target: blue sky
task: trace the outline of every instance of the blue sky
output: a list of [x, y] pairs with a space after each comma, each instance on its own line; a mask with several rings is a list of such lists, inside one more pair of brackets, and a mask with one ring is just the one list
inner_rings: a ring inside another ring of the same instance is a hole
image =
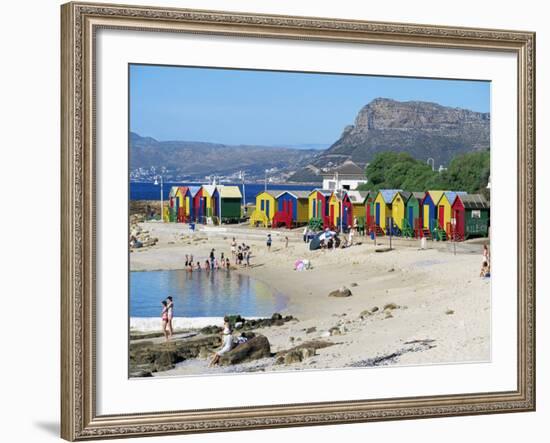
[[139, 65], [130, 65], [130, 130], [144, 136], [149, 136], [161, 141], [168, 140], [200, 141], [230, 144], [285, 145], [319, 144], [328, 146], [338, 139], [344, 127], [353, 123], [358, 111], [374, 98], [381, 97], [403, 101], [412, 100], [431, 101], [447, 106], [464, 108], [489, 113], [490, 101], [490, 82], [475, 81], [419, 79], [410, 78], [257, 71]]

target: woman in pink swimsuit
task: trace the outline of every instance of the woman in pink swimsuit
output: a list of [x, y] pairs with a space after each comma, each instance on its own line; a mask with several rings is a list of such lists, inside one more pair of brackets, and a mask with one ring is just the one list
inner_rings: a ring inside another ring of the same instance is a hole
[[161, 314], [162, 328], [165, 338], [166, 342], [167, 341], [169, 340], [168, 331], [169, 320], [168, 311], [168, 307], [167, 302], [164, 300], [161, 302], [163, 307]]

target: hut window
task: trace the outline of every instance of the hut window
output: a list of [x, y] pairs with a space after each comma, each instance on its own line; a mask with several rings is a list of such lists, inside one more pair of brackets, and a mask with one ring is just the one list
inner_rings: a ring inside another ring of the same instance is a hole
[[479, 210], [472, 210], [471, 217], [472, 218], [481, 218], [481, 211]]

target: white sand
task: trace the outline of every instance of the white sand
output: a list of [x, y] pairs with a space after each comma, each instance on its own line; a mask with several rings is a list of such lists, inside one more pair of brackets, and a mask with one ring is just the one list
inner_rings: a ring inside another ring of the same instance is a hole
[[[257, 331], [268, 337], [274, 353], [313, 339], [326, 340], [337, 344], [317, 351], [318, 355], [291, 366], [273, 366], [273, 359], [243, 365], [239, 368], [207, 369], [204, 361], [185, 362], [167, 373], [157, 375], [188, 374], [243, 370], [284, 370], [304, 368], [339, 368], [354, 365], [371, 365], [374, 358], [381, 358], [380, 364], [395, 364], [406, 365], [488, 361], [490, 357], [490, 280], [478, 278], [481, 261], [481, 245], [458, 245], [456, 256], [448, 244], [428, 242], [430, 250], [419, 250], [419, 241], [394, 239], [394, 251], [376, 252], [372, 241], [363, 237], [355, 237], [364, 244], [333, 251], [309, 251], [301, 240], [301, 230], [292, 231], [232, 228], [224, 231], [210, 228], [207, 232], [190, 233], [185, 225], [150, 223], [141, 225], [160, 241], [155, 247], [131, 252], [131, 270], [182, 269], [186, 254], [205, 260], [211, 248], [230, 256], [230, 242], [234, 232], [239, 244], [244, 241], [253, 248], [252, 268], [238, 270], [266, 283], [289, 297], [287, 309], [280, 313], [294, 315], [299, 321]], [[293, 270], [294, 260], [308, 258], [313, 266], [313, 270], [298, 272]], [[343, 286], [350, 288], [353, 295], [345, 298], [328, 297], [328, 293]], [[266, 233], [271, 231], [274, 241], [271, 252], [267, 252], [264, 240]], [[398, 305], [387, 319], [382, 307], [390, 302]], [[361, 319], [360, 312], [377, 306], [379, 312]], [[343, 334], [327, 337], [328, 329], [338, 325]], [[378, 242], [388, 247], [389, 240], [381, 237]], [[382, 358], [396, 353], [401, 354], [391, 360]], [[289, 236], [289, 247], [284, 247], [284, 236]], [[307, 334], [305, 329], [315, 327], [317, 331]], [[476, 253], [463, 253], [466, 249]]]

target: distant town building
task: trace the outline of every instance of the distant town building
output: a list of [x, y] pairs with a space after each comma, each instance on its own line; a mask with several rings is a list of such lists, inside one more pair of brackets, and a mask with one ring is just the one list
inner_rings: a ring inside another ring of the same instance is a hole
[[368, 183], [365, 173], [365, 170], [352, 161], [347, 159], [344, 163], [339, 166], [323, 172], [321, 174], [323, 178], [323, 184], [322, 189], [333, 190], [337, 190], [341, 189], [348, 190], [355, 190], [359, 185]]

